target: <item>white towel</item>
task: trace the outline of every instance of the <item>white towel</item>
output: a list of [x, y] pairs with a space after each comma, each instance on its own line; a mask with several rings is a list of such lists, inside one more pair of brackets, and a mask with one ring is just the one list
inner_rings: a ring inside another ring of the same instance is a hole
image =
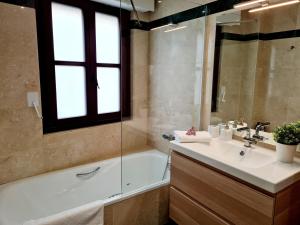
[[97, 201], [79, 207], [62, 212], [54, 215], [39, 219], [35, 220], [31, 220], [23, 224], [26, 225], [104, 225], [104, 205], [103, 201]]
[[174, 131], [175, 140], [178, 142], [184, 143], [185, 142], [191, 142], [189, 143], [195, 142], [200, 143], [205, 142], [203, 143], [208, 143], [210, 142], [212, 138], [210, 134], [206, 131], [198, 131], [197, 130], [196, 135], [187, 135], [186, 132], [188, 131]]

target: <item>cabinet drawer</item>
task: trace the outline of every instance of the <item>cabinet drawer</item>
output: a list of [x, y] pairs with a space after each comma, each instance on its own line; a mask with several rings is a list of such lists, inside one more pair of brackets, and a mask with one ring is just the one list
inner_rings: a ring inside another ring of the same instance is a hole
[[273, 219], [274, 199], [249, 187], [204, 166], [173, 151], [172, 156], [171, 179], [171, 185], [185, 193], [203, 205], [220, 215], [227, 220], [237, 225], [269, 225], [273, 223]]
[[170, 190], [170, 216], [174, 221], [180, 225], [229, 225], [225, 221], [220, 218], [191, 199], [190, 198], [173, 187], [171, 187]]

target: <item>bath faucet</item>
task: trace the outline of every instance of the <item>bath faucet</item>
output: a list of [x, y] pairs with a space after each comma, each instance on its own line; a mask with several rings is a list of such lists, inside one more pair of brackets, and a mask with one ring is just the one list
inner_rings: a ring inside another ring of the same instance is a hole
[[256, 144], [257, 142], [255, 138], [251, 138], [251, 129], [248, 127], [241, 127], [243, 128], [238, 128], [237, 131], [239, 132], [243, 131], [247, 131], [247, 133], [245, 137], [242, 138], [245, 140], [244, 146], [248, 148], [252, 148], [251, 147], [252, 144]]
[[269, 126], [270, 124], [270, 122], [264, 122], [266, 123], [258, 122], [257, 126], [256, 124], [256, 129], [255, 133], [252, 137], [259, 140], [264, 140], [264, 136], [262, 136], [258, 133], [261, 131], [264, 131], [266, 126]]

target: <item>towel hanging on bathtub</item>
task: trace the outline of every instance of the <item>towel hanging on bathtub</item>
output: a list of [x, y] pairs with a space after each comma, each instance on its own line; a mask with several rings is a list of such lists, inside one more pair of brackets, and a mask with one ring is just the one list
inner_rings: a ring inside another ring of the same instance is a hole
[[103, 201], [96, 201], [98, 202], [93, 202], [73, 209], [67, 210], [63, 212], [50, 216], [47, 217], [29, 221], [23, 224], [24, 225], [104, 225], [104, 205]]

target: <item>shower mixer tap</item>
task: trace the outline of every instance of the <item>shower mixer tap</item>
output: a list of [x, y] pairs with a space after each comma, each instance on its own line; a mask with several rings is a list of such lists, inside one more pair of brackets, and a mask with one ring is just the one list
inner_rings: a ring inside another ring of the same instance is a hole
[[163, 139], [167, 139], [165, 140], [171, 141], [175, 140], [175, 137], [171, 134], [163, 134], [162, 137]]

